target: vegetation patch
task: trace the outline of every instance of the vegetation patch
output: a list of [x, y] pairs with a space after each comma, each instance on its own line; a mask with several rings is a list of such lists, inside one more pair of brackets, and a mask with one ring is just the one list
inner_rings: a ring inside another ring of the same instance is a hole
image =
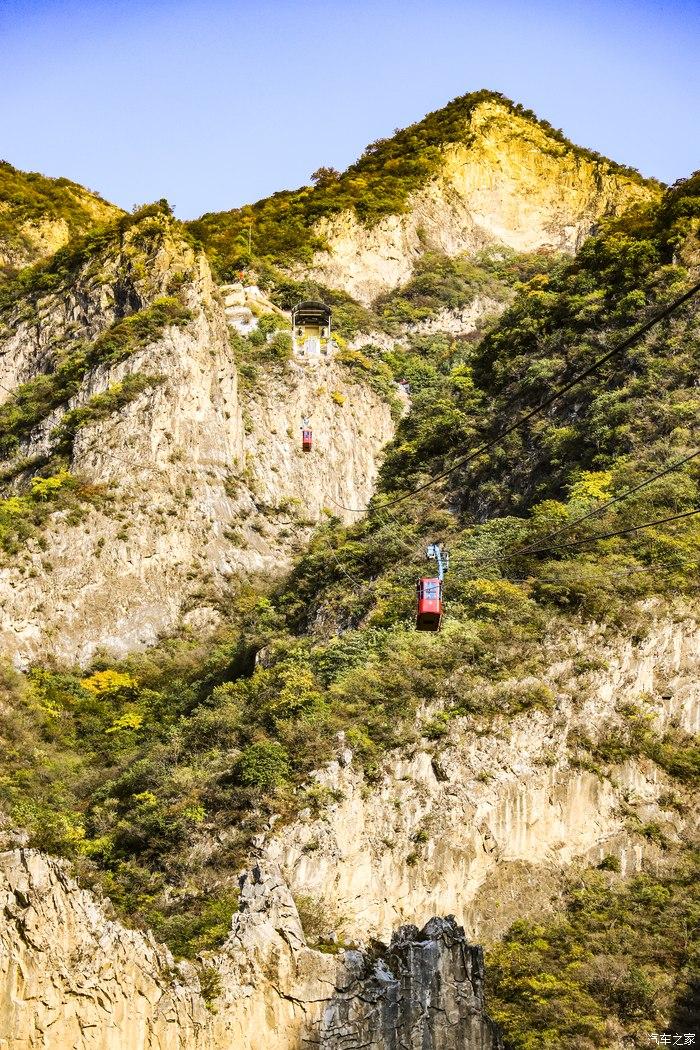
[[541, 923], [517, 921], [500, 942], [486, 953], [487, 1010], [503, 1029], [506, 1050], [558, 1050], [562, 1047], [586, 1048], [617, 1045], [648, 1046], [655, 1034], [694, 1032], [697, 989], [697, 948], [693, 938], [700, 907], [700, 869], [697, 852], [686, 856], [674, 875], [640, 874], [628, 882], [616, 882], [601, 871], [586, 871], [568, 893], [565, 914]]
[[261, 368], [267, 373], [271, 367], [283, 371], [292, 356], [292, 340], [290, 327], [286, 319], [273, 312], [259, 317], [257, 327], [247, 335], [243, 335], [231, 328], [229, 332], [229, 340], [234, 353], [238, 372], [243, 386], [249, 388], [254, 387]]
[[518, 254], [505, 248], [485, 250], [474, 256], [462, 256], [452, 257], [432, 251], [424, 253], [417, 262], [410, 280], [404, 285], [380, 297], [374, 304], [374, 309], [381, 319], [381, 326], [390, 332], [401, 332], [405, 326], [433, 319], [443, 310], [457, 311], [469, 305], [479, 296], [503, 303], [512, 293], [512, 289], [535, 276], [553, 270], [558, 263], [557, 257], [546, 252]]
[[70, 524], [79, 521], [86, 505], [101, 506], [108, 497], [103, 487], [90, 484], [74, 476], [67, 469], [59, 469], [53, 474], [37, 475], [32, 478], [27, 492], [0, 499], [0, 547], [7, 557], [17, 556], [26, 550], [27, 543], [31, 538], [41, 542], [41, 530], [56, 512], [63, 512]]
[[[163, 221], [172, 222], [172, 210], [166, 200], [160, 200], [109, 222], [95, 225], [84, 235], [73, 237], [70, 242], [45, 261], [22, 269], [0, 283], [0, 324], [6, 323], [13, 310], [19, 305], [37, 302], [42, 296], [65, 289], [88, 266], [98, 267], [105, 253], [117, 253], [129, 233], [136, 234], [136, 243], [147, 248], [153, 232], [163, 230]], [[184, 226], [178, 223], [178, 233], [185, 240], [194, 243], [193, 239]]]
[[660, 734], [653, 729], [653, 716], [646, 714], [637, 707], [628, 706], [624, 712], [623, 724], [603, 732], [595, 742], [583, 734], [577, 735], [572, 743], [589, 754], [594, 761], [606, 765], [618, 764], [642, 756], [652, 760], [672, 777], [694, 789], [700, 786], [700, 744], [696, 737], [673, 725]]

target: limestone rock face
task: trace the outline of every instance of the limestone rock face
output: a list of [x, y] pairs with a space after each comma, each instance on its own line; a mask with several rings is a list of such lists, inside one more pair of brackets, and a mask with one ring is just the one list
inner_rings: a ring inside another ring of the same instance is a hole
[[[103, 907], [68, 875], [67, 866], [30, 849], [0, 854], [0, 1046], [3, 1050], [235, 1050], [298, 1050], [305, 1045], [333, 1050], [359, 1045], [385, 1049], [431, 1046], [438, 1050], [496, 1050], [500, 1045], [483, 1006], [483, 968], [479, 949], [469, 947], [452, 919], [431, 921], [420, 934], [415, 929], [400, 930], [383, 962], [356, 951], [335, 957], [307, 948], [295, 904], [278, 870], [256, 867], [242, 878], [240, 910], [233, 920], [231, 934], [219, 953], [206, 959], [207, 972], [217, 975], [213, 1001], [202, 998], [197, 968], [187, 963], [175, 964], [171, 955], [148, 934], [128, 930], [108, 918]], [[351, 1042], [366, 1032], [372, 1042]]]
[[[169, 979], [174, 964], [169, 952], [157, 945], [152, 936], [131, 931], [111, 921], [90, 894], [79, 889], [64, 864], [47, 859], [35, 851], [19, 850], [0, 854], [0, 902], [3, 910], [0, 925], [0, 1047], [4, 1050], [79, 1050], [128, 1050], [156, 1047], [181, 1048], [177, 1026], [196, 1032], [207, 1022], [208, 1014], [187, 967]], [[192, 1041], [191, 1046], [208, 1046], [205, 1042]]]
[[[40, 538], [30, 539], [21, 555], [0, 563], [0, 651], [20, 667], [49, 653], [60, 661], [88, 663], [99, 649], [116, 656], [151, 643], [183, 621], [197, 628], [214, 626], [231, 582], [254, 573], [280, 573], [326, 510], [350, 520], [342, 506], [364, 506], [372, 495], [380, 450], [394, 433], [390, 404], [332, 360], [312, 369], [295, 362], [260, 371], [253, 387], [240, 388], [225, 303], [213, 282], [207, 261], [182, 240], [172, 223], [162, 219], [162, 230], [144, 254], [138, 226], [127, 234], [119, 250], [91, 261], [65, 294], [41, 296], [31, 312], [20, 307], [0, 335], [0, 397], [50, 368], [57, 343], [70, 349], [76, 339], [93, 340], [124, 315], [149, 306], [175, 286], [193, 318], [185, 327], [172, 327], [116, 365], [102, 364], [89, 372], [70, 402], [37, 425], [15, 459], [19, 468], [50, 453], [65, 410], [80, 408], [130, 376], [153, 376], [155, 381], [115, 412], [79, 427], [71, 450], [70, 473], [102, 489], [106, 498], [86, 507], [76, 523], [60, 511], [49, 518]], [[310, 456], [301, 452], [301, 417], [310, 415], [316, 440]], [[268, 307], [252, 292], [249, 301]]]
[[469, 143], [446, 146], [439, 175], [410, 198], [405, 211], [367, 227], [350, 210], [318, 223], [315, 231], [327, 245], [327, 250], [317, 253], [305, 273], [328, 286], [342, 288], [365, 303], [408, 279], [417, 258], [428, 248], [452, 255], [476, 251], [496, 243], [521, 251], [548, 249], [574, 253], [602, 216], [619, 214], [633, 204], [652, 200], [657, 190], [613, 169], [606, 159], [594, 160], [549, 137], [542, 127], [514, 114], [496, 101], [485, 101], [476, 107], [470, 120]]
[[433, 918], [420, 931], [414, 926], [404, 926], [393, 936], [388, 951], [375, 961], [369, 973], [366, 955], [359, 952], [346, 952], [345, 961], [348, 982], [336, 995], [324, 1012], [318, 1045], [329, 1050], [347, 1050], [351, 1047], [362, 1047], [368, 1050], [465, 1050], [500, 1050], [502, 1043], [496, 1028], [485, 1012], [483, 991], [484, 971], [482, 950], [467, 943], [463, 930], [450, 915], [447, 919]]
[[[269, 374], [247, 397], [250, 431], [244, 440], [246, 464], [250, 477], [250, 489], [257, 506], [281, 507], [278, 521], [320, 520], [325, 509], [345, 521], [357, 520], [356, 509], [365, 507], [372, 496], [378, 471], [380, 451], [393, 435], [394, 426], [389, 405], [371, 390], [354, 380], [351, 373], [331, 358], [310, 364], [291, 361], [283, 374]], [[312, 452], [306, 455], [301, 449], [301, 420], [309, 418], [313, 434]], [[269, 559], [260, 561], [260, 568], [272, 565]]]
[[[341, 750], [339, 760], [315, 775], [320, 786], [338, 796], [318, 817], [305, 810], [295, 822], [259, 842], [268, 863], [278, 864], [294, 893], [335, 904], [347, 938], [388, 937], [401, 923], [423, 923], [429, 915], [455, 914], [473, 941], [498, 937], [515, 919], [549, 909], [565, 870], [578, 861], [597, 863], [608, 853], [616, 857], [623, 875], [663, 859], [656, 846], [630, 830], [630, 806], [642, 822], [658, 822], [670, 844], [693, 837], [698, 822], [691, 794], [685, 800], [685, 817], [669, 801], [678, 786], [657, 765], [641, 757], [628, 759], [607, 778], [572, 764], [569, 741], [579, 733], [595, 736], [625, 725], [618, 709], [642, 701], [659, 734], [671, 723], [695, 733], [700, 725], [700, 632], [693, 615], [686, 622], [660, 618], [643, 644], [622, 639], [606, 644], [591, 631], [584, 636], [553, 640], [553, 661], [548, 684], [557, 697], [554, 711], [531, 710], [490, 726], [488, 734], [475, 732], [469, 719], [456, 719], [447, 738], [431, 746], [425, 739], [413, 749], [387, 755], [381, 778], [369, 786], [349, 749]], [[567, 647], [608, 667], [592, 676], [585, 693], [568, 677], [571, 664], [560, 660]]]

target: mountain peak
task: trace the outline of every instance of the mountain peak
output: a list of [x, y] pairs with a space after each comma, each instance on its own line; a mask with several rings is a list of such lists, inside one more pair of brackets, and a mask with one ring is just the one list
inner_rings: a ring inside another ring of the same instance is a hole
[[483, 90], [461, 96], [415, 123], [369, 145], [358, 160], [341, 173], [323, 167], [316, 173], [315, 185], [287, 191], [231, 211], [206, 215], [188, 225], [205, 245], [219, 273], [226, 278], [250, 264], [279, 267], [348, 291], [366, 302], [406, 280], [425, 246], [454, 256], [496, 243], [524, 251], [548, 248], [573, 252], [603, 214], [616, 214], [637, 201], [651, 199], [660, 192], [660, 185], [643, 179], [639, 173], [574, 144], [544, 120], [497, 92]]
[[9, 272], [45, 259], [63, 246], [75, 235], [83, 233], [96, 224], [105, 222], [124, 213], [96, 193], [66, 178], [51, 178], [39, 173], [20, 171], [6, 161], [0, 161], [0, 271]]

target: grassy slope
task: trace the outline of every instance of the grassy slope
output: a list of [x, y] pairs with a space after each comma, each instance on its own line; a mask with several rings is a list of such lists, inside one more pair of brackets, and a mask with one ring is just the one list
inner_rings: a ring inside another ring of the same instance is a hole
[[389, 214], [405, 211], [409, 195], [423, 185], [439, 170], [444, 145], [469, 141], [469, 120], [474, 109], [483, 101], [496, 101], [513, 113], [537, 123], [555, 143], [578, 155], [604, 163], [608, 169], [642, 181], [639, 174], [569, 142], [562, 133], [498, 93], [484, 90], [459, 97], [416, 123], [368, 146], [362, 156], [342, 174], [325, 169], [315, 185], [277, 193], [256, 203], [226, 212], [210, 213], [189, 224], [191, 230], [206, 246], [216, 272], [227, 280], [251, 261], [248, 246], [249, 232], [252, 240], [252, 257], [257, 269], [310, 260], [314, 251], [324, 247], [312, 230], [314, 222], [352, 208], [361, 221], [372, 224]]
[[27, 263], [36, 262], [42, 253], [32, 233], [38, 225], [65, 223], [69, 237], [80, 235], [99, 223], [117, 217], [122, 211], [90, 191], [64, 178], [50, 178], [40, 174], [19, 171], [7, 162], [0, 161], [0, 252], [5, 251], [18, 256]]
[[[277, 594], [264, 596], [242, 588], [228, 611], [228, 626], [212, 644], [181, 637], [114, 667], [99, 663], [89, 676], [37, 667], [24, 681], [7, 674], [0, 718], [1, 758], [0, 798], [13, 823], [28, 828], [32, 844], [74, 857], [84, 877], [106, 887], [122, 916], [152, 927], [184, 955], [214, 945], [223, 933], [235, 896], [235, 875], [252, 838], [274, 812], [287, 814], [328, 801], [304, 785], [310, 770], [335, 754], [336, 734], [342, 728], [372, 778], [387, 748], [442, 734], [451, 716], [467, 715], [484, 730], [493, 716], [555, 704], [547, 686], [533, 684], [545, 672], [544, 640], [587, 618], [643, 631], [637, 598], [695, 593], [700, 535], [696, 519], [570, 551], [504, 557], [529, 540], [534, 542], [697, 443], [697, 303], [688, 308], [501, 453], [485, 456], [470, 473], [455, 471], [448, 484], [385, 515], [380, 508], [387, 496], [449, 464], [507, 417], [543, 396], [555, 375], [571, 374], [689, 280], [673, 254], [698, 233], [700, 178], [669, 192], [661, 208], [616, 223], [587, 245], [577, 260], [526, 281], [509, 311], [480, 344], [437, 336], [386, 356], [383, 363], [412, 381], [414, 405], [390, 450], [374, 514], [349, 530], [330, 520]], [[560, 1024], [550, 1045], [562, 1046], [569, 1012], [552, 1022], [552, 996], [533, 995], [504, 947], [494, 988], [511, 1047], [530, 1047], [541, 1027]], [[698, 506], [698, 466], [689, 466], [571, 534], [579, 537]], [[417, 635], [411, 628], [414, 580], [424, 566], [424, 544], [433, 537], [448, 543], [453, 553], [446, 627], [436, 638]], [[601, 773], [620, 755], [646, 754], [687, 787], [698, 783], [698, 757], [692, 741], [675, 731], [664, 740], [638, 732], [632, 718], [628, 734], [609, 751], [589, 755]], [[594, 997], [595, 1024], [652, 1025], [660, 1019], [642, 986], [628, 1018], [613, 993], [585, 978], [585, 987], [560, 993]], [[540, 934], [515, 930], [510, 941], [545, 940], [527, 966], [560, 969], [569, 965], [573, 936], [598, 945], [593, 927], [566, 934], [553, 927]], [[437, 698], [438, 687], [445, 715], [425, 726], [415, 725], [420, 704]], [[512, 996], [528, 999], [526, 1012], [509, 1021], [506, 1006]], [[688, 959], [679, 950], [666, 961], [678, 982]], [[528, 676], [527, 690], [512, 686], [512, 679]], [[641, 939], [628, 950], [646, 950]]]

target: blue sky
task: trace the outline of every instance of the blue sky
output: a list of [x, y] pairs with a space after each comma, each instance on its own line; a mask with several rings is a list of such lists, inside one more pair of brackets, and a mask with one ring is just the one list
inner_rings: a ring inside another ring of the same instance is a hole
[[126, 208], [165, 196], [183, 219], [234, 206], [307, 181], [318, 165], [347, 166], [368, 144], [468, 91], [487, 86], [527, 105], [575, 140], [668, 182], [700, 168], [700, 0], [615, 2], [556, 0], [421, 0], [325, 0], [156, 0], [109, 2], [98, 0], [0, 0], [0, 156], [21, 168], [74, 178]]

